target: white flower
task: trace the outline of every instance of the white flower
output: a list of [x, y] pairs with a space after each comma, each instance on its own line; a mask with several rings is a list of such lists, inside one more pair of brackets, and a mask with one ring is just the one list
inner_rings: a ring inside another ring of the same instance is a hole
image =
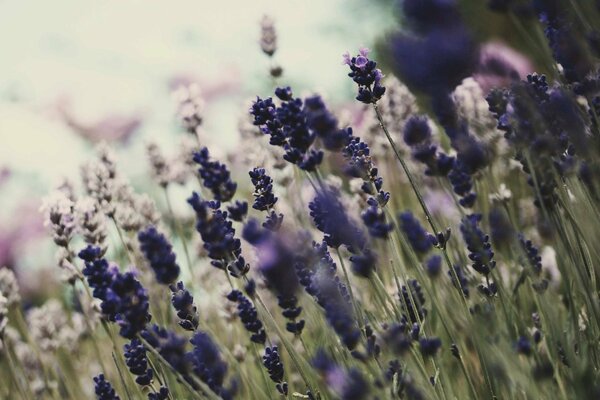
[[74, 216], [74, 204], [72, 200], [68, 198], [66, 194], [60, 190], [55, 190], [44, 198], [40, 210], [44, 216], [44, 225], [51, 230], [53, 238], [56, 244], [62, 247], [66, 247], [71, 239], [75, 227]]
[[5, 268], [0, 268], [0, 291], [7, 300], [8, 301], [7, 306], [9, 307], [20, 302], [21, 298], [19, 292], [19, 288], [17, 280], [15, 275], [13, 271], [7, 267], [3, 267]]
[[489, 199], [490, 201], [494, 201], [503, 202], [509, 200], [512, 196], [512, 192], [508, 189], [504, 183], [501, 183], [499, 187], [497, 192], [489, 194]]

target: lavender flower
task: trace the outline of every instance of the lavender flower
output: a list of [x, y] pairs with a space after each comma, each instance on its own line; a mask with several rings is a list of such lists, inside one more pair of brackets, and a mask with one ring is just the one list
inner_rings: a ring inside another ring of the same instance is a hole
[[310, 288], [318, 302], [324, 309], [326, 320], [338, 336], [343, 344], [351, 351], [356, 347], [360, 340], [361, 335], [346, 288], [332, 273], [323, 272], [314, 274], [311, 279]]
[[519, 242], [521, 246], [527, 257], [527, 262], [532, 269], [533, 269], [534, 273], [538, 274], [541, 272], [542, 266], [541, 261], [541, 257], [537, 248], [536, 248], [531, 240], [527, 240], [521, 232], [518, 236]]
[[497, 264], [493, 259], [494, 254], [489, 243], [489, 236], [484, 234], [479, 227], [478, 224], [482, 217], [480, 214], [472, 214], [464, 217], [461, 223], [460, 229], [469, 251], [469, 257], [473, 262], [472, 266], [474, 270], [483, 275], [487, 276], [495, 266]]
[[263, 99], [257, 98], [250, 111], [254, 118], [254, 125], [259, 126], [262, 132], [270, 136], [270, 144], [282, 147], [285, 151], [284, 159], [306, 171], [314, 171], [323, 159], [323, 152], [312, 148], [316, 134], [310, 130], [307, 124], [307, 118], [302, 99], [294, 98], [289, 88], [277, 88], [276, 93], [282, 104], [277, 108], [271, 98]]
[[394, 227], [392, 223], [387, 223], [385, 215], [379, 204], [375, 198], [369, 198], [367, 201], [368, 207], [361, 213], [361, 217], [367, 228], [372, 237], [386, 239]]
[[297, 320], [301, 313], [302, 308], [298, 306], [298, 300], [295, 294], [299, 288], [299, 281], [294, 266], [294, 253], [288, 244], [280, 236], [270, 235], [263, 241], [258, 243], [257, 247], [259, 259], [258, 269], [264, 277], [268, 287], [272, 290], [277, 297], [279, 307], [283, 309], [282, 314], [288, 321], [285, 328], [290, 332], [298, 335], [302, 332], [305, 323], [304, 320]]
[[446, 176], [453, 167], [455, 158], [446, 155], [445, 153], [436, 151], [439, 147], [431, 142], [431, 133], [428, 120], [424, 117], [418, 116], [412, 116], [407, 121], [404, 128], [403, 136], [405, 143], [411, 147], [411, 153], [413, 158], [427, 166], [425, 174], [429, 176]]
[[136, 278], [134, 272], [127, 272], [123, 274], [118, 274], [114, 276], [111, 285], [101, 306], [104, 313], [108, 315], [111, 320], [117, 323], [120, 327], [119, 335], [130, 339], [134, 337], [145, 328], [146, 324], [151, 320], [151, 316], [149, 312], [149, 298], [146, 290]]
[[284, 380], [284, 367], [281, 361], [278, 350], [277, 346], [274, 346], [265, 348], [265, 353], [263, 357], [263, 364], [267, 370], [272, 381], [276, 383], [276, 388], [278, 391], [280, 393], [287, 396], [288, 392], [288, 384]]
[[106, 259], [102, 258], [103, 253], [102, 249], [96, 246], [88, 246], [80, 251], [78, 255], [84, 262], [85, 266], [82, 272], [86, 278], [89, 286], [93, 289], [93, 296], [101, 300], [106, 299], [106, 293], [112, 283], [114, 277], [118, 272], [115, 267], [111, 267]]
[[148, 400], [167, 400], [169, 395], [169, 391], [167, 387], [161, 386], [158, 392], [154, 393], [149, 393], [148, 396]]
[[258, 317], [257, 311], [248, 298], [244, 296], [239, 290], [233, 290], [227, 295], [227, 299], [237, 303], [238, 316], [239, 316], [244, 326], [251, 334], [251, 341], [260, 344], [264, 344], [266, 340], [266, 334], [262, 323]]
[[137, 279], [133, 272], [120, 273], [116, 265], [110, 266], [106, 260], [101, 257], [101, 248], [88, 246], [79, 253], [79, 257], [84, 260], [86, 266], [82, 271], [89, 285], [93, 290], [94, 297], [102, 300], [101, 307], [102, 311], [112, 322], [116, 322], [120, 327], [120, 333], [124, 338], [132, 339], [140, 332], [151, 319], [149, 311], [149, 298], [146, 290]]
[[460, 196], [459, 204], [467, 209], [474, 205], [476, 198], [476, 193], [472, 191], [473, 187], [473, 184], [471, 176], [463, 163], [458, 160], [448, 175], [448, 177], [452, 185], [454, 192]]
[[161, 152], [160, 149], [156, 143], [148, 143], [146, 146], [146, 150], [150, 164], [153, 178], [162, 188], [166, 188], [171, 181], [171, 177], [170, 166], [168, 162]]
[[426, 314], [426, 309], [424, 308], [425, 300], [422, 290], [417, 280], [408, 280], [407, 285], [409, 286], [402, 285], [401, 289], [400, 298], [404, 310], [407, 312], [410, 322], [415, 323], [422, 321]]
[[383, 77], [381, 70], [376, 68], [376, 62], [368, 58], [369, 49], [365, 48], [361, 48], [358, 55], [354, 57], [350, 57], [349, 53], [343, 54], [343, 62], [350, 67], [351, 71], [348, 75], [358, 86], [358, 94], [356, 99], [366, 104], [375, 103], [382, 97], [385, 92], [386, 88], [381, 85], [381, 80]]
[[95, 385], [95, 393], [98, 400], [120, 400], [120, 397], [116, 393], [109, 381], [106, 380], [104, 374], [100, 374], [93, 378]]
[[187, 340], [186, 338], [155, 324], [141, 332], [141, 336], [165, 359], [174, 370], [186, 377], [189, 372], [189, 366], [186, 357], [186, 346]]
[[266, 15], [264, 15], [261, 20], [260, 25], [261, 29], [260, 46], [263, 52], [271, 58], [277, 50], [277, 35], [275, 30], [274, 23], [273, 19]]
[[411, 246], [416, 253], [420, 255], [424, 255], [432, 249], [434, 240], [432, 235], [428, 233], [409, 210], [398, 215], [401, 230], [404, 232]]
[[331, 247], [337, 248], [343, 244], [353, 254], [350, 259], [352, 263], [352, 268], [353, 272], [362, 277], [369, 277], [376, 267], [376, 256], [367, 246], [367, 242], [363, 233], [349, 217], [334, 190], [331, 188], [319, 191], [311, 203], [309, 203], [310, 214], [317, 228], [324, 233], [324, 241]]
[[242, 222], [246, 215], [248, 211], [248, 203], [245, 201], [241, 202], [236, 200], [235, 203], [227, 207], [229, 214], [229, 218], [233, 220], [238, 222]]
[[75, 220], [77, 224], [78, 231], [83, 235], [86, 244], [99, 247], [105, 250], [107, 246], [106, 244], [107, 232], [105, 221], [105, 217], [102, 213], [99, 204], [92, 197], [86, 197], [77, 201], [75, 207]]
[[199, 88], [197, 84], [189, 84], [191, 85], [179, 87], [175, 92], [175, 97], [178, 103], [177, 115], [181, 122], [183, 128], [189, 133], [195, 135], [199, 134], [199, 129], [203, 122], [205, 104]]
[[225, 391], [223, 385], [228, 368], [226, 363], [222, 359], [218, 348], [209, 335], [198, 330], [189, 341], [194, 346], [192, 351], [186, 354], [186, 358], [191, 364], [193, 372], [216, 394], [220, 394]]
[[208, 149], [205, 147], [194, 154], [193, 161], [200, 165], [198, 171], [205, 187], [211, 190], [215, 200], [225, 202], [231, 200], [235, 194], [238, 185], [232, 181], [230, 177], [230, 173], [226, 166], [218, 161], [211, 161]]
[[42, 207], [40, 209], [44, 214], [44, 225], [51, 229], [54, 242], [61, 247], [67, 247], [72, 237], [75, 228], [74, 203], [63, 191], [57, 190], [44, 199]]
[[265, 168], [254, 168], [249, 174], [255, 189], [253, 195], [255, 199], [253, 206], [254, 209], [262, 211], [266, 211], [274, 207], [278, 199], [273, 193], [273, 180], [266, 173]]
[[178, 323], [184, 330], [193, 331], [197, 329], [199, 321], [199, 318], [193, 297], [189, 291], [185, 287], [181, 281], [175, 285], [171, 285], [170, 288], [172, 292], [171, 302], [176, 311], [180, 320]]
[[320, 348], [313, 358], [312, 363], [315, 368], [324, 378], [329, 388], [335, 392], [341, 400], [345, 400], [364, 399], [369, 398], [370, 388], [368, 382], [358, 369], [344, 370], [333, 362], [329, 356]]
[[448, 274], [453, 284], [457, 289], [461, 290], [464, 296], [468, 298], [470, 293], [468, 286], [468, 280], [464, 274], [463, 269], [458, 265], [453, 266], [453, 271], [448, 270]]
[[317, 136], [322, 142], [326, 150], [334, 151], [340, 151], [348, 142], [352, 136], [352, 128], [339, 128], [337, 119], [328, 109], [320, 96], [316, 95], [305, 99], [305, 110], [307, 117], [307, 125]]
[[441, 340], [438, 338], [423, 338], [419, 340], [419, 344], [421, 352], [425, 357], [429, 357], [433, 356], [437, 353], [440, 348], [442, 344]]
[[361, 231], [345, 212], [344, 208], [339, 199], [339, 196], [334, 189], [326, 189], [318, 192], [313, 201], [309, 204], [310, 214], [317, 228], [325, 234], [325, 242], [331, 247], [336, 248], [343, 245], [351, 248], [365, 242]]
[[176, 261], [176, 256], [172, 249], [171, 245], [163, 234], [159, 233], [154, 226], [149, 226], [146, 230], [138, 232], [138, 239], [140, 243], [140, 247], [142, 252], [145, 256], [156, 276], [157, 281], [162, 284], [168, 285], [176, 281], [180, 273], [180, 269]]
[[124, 349], [124, 355], [126, 363], [131, 373], [136, 376], [136, 383], [142, 386], [150, 385], [153, 377], [153, 371], [148, 366], [148, 360], [146, 354], [146, 349], [140, 340], [136, 338], [132, 340], [129, 344], [125, 344]]
[[198, 194], [194, 192], [188, 201], [196, 213], [196, 229], [199, 233], [204, 243], [204, 247], [208, 252], [208, 257], [212, 259], [211, 263], [214, 267], [228, 271], [232, 276], [237, 277], [243, 276], [248, 272], [249, 268], [241, 254], [241, 241], [235, 237], [235, 230], [232, 226], [232, 222], [227, 219], [228, 213], [221, 211], [219, 202], [202, 200]]
[[438, 276], [441, 270], [442, 264], [442, 257], [436, 254], [428, 258], [425, 262], [425, 269], [426, 271], [429, 276], [434, 277]]

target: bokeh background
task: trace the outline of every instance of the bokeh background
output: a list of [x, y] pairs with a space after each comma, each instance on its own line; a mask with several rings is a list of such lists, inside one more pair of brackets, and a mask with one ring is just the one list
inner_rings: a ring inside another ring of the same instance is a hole
[[[352, 103], [355, 88], [340, 60], [342, 53], [364, 46], [373, 48], [385, 67], [384, 37], [402, 25], [393, 0], [214, 1], [200, 0], [151, 1], [133, 0], [0, 0], [0, 48], [3, 52], [0, 67], [0, 264], [15, 269], [25, 291], [35, 292], [55, 281], [54, 248], [43, 227], [39, 209], [43, 195], [66, 180], [79, 182], [80, 166], [91, 154], [95, 143], [107, 140], [117, 152], [120, 167], [138, 190], [150, 192], [154, 186], [149, 178], [145, 146], [148, 141], [155, 141], [168, 153], [176, 147], [183, 132], [176, 114], [177, 103], [171, 93], [181, 84], [198, 83], [205, 101], [203, 139], [215, 154], [233, 147], [238, 139], [238, 120], [253, 97], [270, 95], [273, 84], [268, 73], [272, 61], [259, 50], [260, 22], [263, 15], [273, 17], [278, 35], [278, 50], [274, 60], [285, 69], [281, 83], [293, 86], [298, 93], [318, 92], [331, 104]], [[482, 42], [500, 39], [525, 52], [527, 46], [514, 39], [515, 33], [502, 19], [486, 10], [484, 2], [463, 1], [463, 11], [473, 30]]]
[[80, 165], [92, 154], [94, 142], [109, 141], [117, 151], [120, 165], [136, 187], [149, 185], [144, 147], [147, 140], [157, 141], [168, 153], [182, 133], [172, 92], [178, 85], [197, 81], [206, 102], [204, 126], [206, 145], [226, 150], [237, 141], [239, 115], [251, 97], [270, 93], [269, 61], [259, 48], [260, 18], [267, 14], [275, 20], [279, 45], [276, 59], [285, 69], [285, 82], [305, 91], [318, 91], [337, 101], [352, 98], [352, 82], [346, 79], [340, 56], [345, 51], [374, 43], [381, 34], [395, 25], [392, 2], [328, 1], [226, 1], [186, 0], [167, 1], [117, 0], [1, 0], [0, 8], [0, 46], [3, 60], [0, 66], [0, 264], [16, 269], [24, 284], [35, 285], [52, 279], [53, 247], [44, 231], [39, 210], [42, 196], [66, 179], [78, 181]]

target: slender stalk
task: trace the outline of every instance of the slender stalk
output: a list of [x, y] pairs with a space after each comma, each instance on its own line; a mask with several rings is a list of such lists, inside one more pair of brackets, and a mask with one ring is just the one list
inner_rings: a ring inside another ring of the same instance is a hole
[[375, 111], [379, 124], [386, 136], [404, 172], [407, 177], [420, 205], [424, 212], [427, 220], [435, 234], [438, 232], [431, 214], [419, 190], [415, 180], [408, 167], [401, 155], [395, 143], [385, 125], [381, 114], [376, 103], [373, 103], [373, 107]]

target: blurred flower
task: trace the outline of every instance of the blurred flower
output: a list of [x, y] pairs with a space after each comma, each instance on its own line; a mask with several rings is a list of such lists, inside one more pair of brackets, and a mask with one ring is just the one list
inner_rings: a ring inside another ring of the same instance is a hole
[[183, 127], [190, 134], [199, 135], [199, 129], [203, 122], [205, 104], [199, 86], [194, 83], [187, 86], [181, 86], [173, 93], [178, 105], [177, 115], [180, 120]]
[[199, 318], [196, 306], [194, 304], [194, 299], [191, 293], [185, 287], [181, 281], [175, 285], [171, 285], [170, 288], [172, 293], [171, 302], [176, 311], [179, 318], [180, 319], [179, 324], [184, 330], [193, 331], [198, 328]]
[[93, 378], [95, 385], [95, 393], [98, 400], [120, 400], [120, 397], [117, 395], [110, 382], [106, 380], [104, 374], [101, 374]]
[[75, 208], [75, 221], [77, 225], [77, 230], [82, 234], [86, 244], [100, 247], [104, 252], [107, 247], [106, 241], [107, 235], [107, 229], [104, 215], [101, 211], [97, 201], [91, 197], [85, 197], [76, 201]]
[[204, 147], [194, 154], [193, 161], [200, 165], [198, 171], [205, 187], [211, 190], [212, 193], [215, 200], [225, 202], [231, 200], [236, 192], [237, 184], [231, 180], [230, 173], [226, 166], [218, 161], [211, 161], [207, 147]]
[[44, 225], [52, 231], [52, 236], [55, 243], [61, 247], [67, 247], [72, 237], [75, 228], [74, 205], [73, 201], [66, 196], [61, 190], [56, 190], [43, 199], [43, 203], [40, 210], [44, 215]]
[[482, 91], [486, 94], [493, 88], [510, 86], [515, 80], [522, 79], [534, 71], [533, 63], [527, 57], [513, 49], [499, 42], [490, 42], [482, 45], [480, 49], [478, 66], [473, 76], [481, 87]]
[[18, 304], [22, 300], [19, 292], [19, 286], [15, 275], [13, 271], [6, 267], [0, 267], [0, 293], [6, 298], [8, 307]]
[[251, 334], [250, 340], [255, 343], [264, 344], [266, 340], [266, 333], [263, 327], [263, 325], [258, 316], [256, 309], [247, 297], [243, 295], [243, 293], [238, 290], [233, 290], [227, 295], [227, 299], [237, 303], [237, 313], [244, 326]]
[[150, 385], [153, 377], [153, 370], [148, 367], [148, 360], [146, 354], [146, 349], [140, 340], [136, 338], [131, 340], [130, 343], [124, 345], [124, 356], [127, 366], [132, 374], [136, 376], [136, 383], [142, 386]]
[[87, 120], [79, 115], [73, 110], [69, 99], [58, 100], [57, 107], [59, 115], [67, 126], [68, 126], [78, 135], [94, 143], [106, 141], [109, 142], [127, 142], [138, 130], [141, 127], [143, 120], [141, 113], [137, 112], [126, 114], [115, 112], [101, 117], [93, 121]]
[[264, 53], [271, 57], [277, 49], [277, 36], [274, 25], [274, 22], [272, 18], [266, 15], [264, 15], [261, 20], [260, 25], [261, 28], [260, 45], [261, 48]]
[[219, 395], [226, 393], [227, 391], [223, 386], [228, 367], [226, 363], [222, 360], [220, 352], [217, 346], [208, 334], [198, 330], [189, 341], [193, 346], [193, 350], [186, 354], [186, 357], [191, 364], [193, 372], [205, 383], [207, 384], [212, 391]]
[[265, 352], [263, 358], [263, 364], [267, 370], [272, 381], [276, 383], [276, 387], [279, 392], [283, 395], [287, 396], [288, 392], [288, 384], [284, 380], [284, 367], [280, 358], [277, 346], [270, 347], [266, 347]]
[[154, 226], [150, 226], [138, 233], [138, 239], [140, 244], [140, 248], [146, 259], [155, 273], [157, 281], [162, 284], [168, 285], [176, 281], [180, 273], [180, 269], [176, 261], [176, 256], [172, 249], [171, 245], [163, 234], [158, 232]]
[[78, 345], [78, 339], [79, 333], [74, 330], [68, 322], [67, 315], [60, 302], [54, 299], [49, 299], [43, 306], [30, 309], [26, 316], [29, 334], [41, 351], [46, 352], [53, 352], [62, 347], [72, 350]]
[[7, 297], [4, 296], [0, 289], [0, 351], [4, 349], [4, 336], [5, 332], [8, 322], [8, 307], [9, 305]]

